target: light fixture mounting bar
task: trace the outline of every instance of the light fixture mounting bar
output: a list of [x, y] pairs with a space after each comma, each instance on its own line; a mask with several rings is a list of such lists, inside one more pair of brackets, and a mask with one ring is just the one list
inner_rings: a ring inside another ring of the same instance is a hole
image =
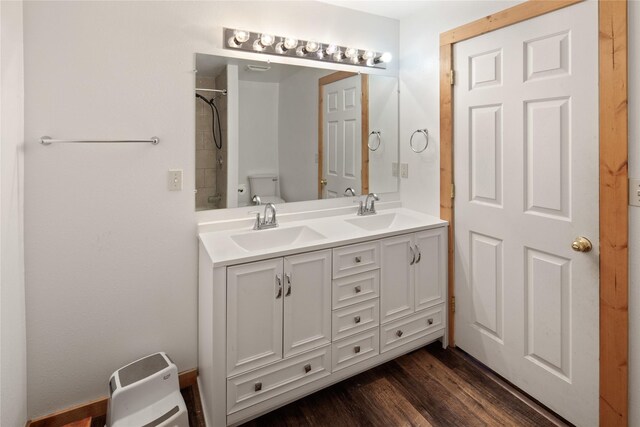
[[329, 43], [322, 43], [311, 40], [303, 40], [291, 37], [227, 28], [223, 28], [223, 43], [225, 49], [236, 50], [285, 57], [292, 57], [339, 64], [358, 66], [369, 68], [386, 69], [386, 63], [391, 60], [391, 54], [368, 50], [341, 46]]

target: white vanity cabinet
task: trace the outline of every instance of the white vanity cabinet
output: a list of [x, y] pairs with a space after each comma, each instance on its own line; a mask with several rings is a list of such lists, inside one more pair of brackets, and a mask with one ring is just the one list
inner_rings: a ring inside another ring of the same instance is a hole
[[445, 302], [447, 249], [446, 242], [446, 228], [438, 228], [417, 233], [402, 235], [381, 240], [381, 305], [380, 312], [381, 324], [409, 315], [413, 313]]
[[323, 345], [329, 344], [331, 340], [331, 250], [327, 250], [227, 267], [227, 375], [232, 376], [286, 357]]
[[239, 261], [215, 265], [215, 253], [201, 245], [199, 303], [199, 381], [208, 426], [236, 425], [325, 387], [439, 339], [446, 345], [446, 223], [439, 222], [406, 232], [388, 233], [380, 238], [363, 238], [343, 245], [337, 238], [332, 245], [316, 245], [317, 250], [295, 252], [290, 250], [278, 257], [271, 256], [235, 258]]

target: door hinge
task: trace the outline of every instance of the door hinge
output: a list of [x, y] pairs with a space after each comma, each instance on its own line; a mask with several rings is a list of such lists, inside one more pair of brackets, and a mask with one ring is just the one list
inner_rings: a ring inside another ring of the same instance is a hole
[[455, 313], [456, 307], [455, 296], [452, 296], [451, 299], [451, 303], [450, 301], [451, 307], [451, 312], [452, 314]]
[[455, 185], [453, 182], [451, 185], [451, 199], [454, 199], [455, 197]]
[[452, 70], [450, 70], [450, 84], [453, 85], [455, 84], [455, 72], [452, 68]]

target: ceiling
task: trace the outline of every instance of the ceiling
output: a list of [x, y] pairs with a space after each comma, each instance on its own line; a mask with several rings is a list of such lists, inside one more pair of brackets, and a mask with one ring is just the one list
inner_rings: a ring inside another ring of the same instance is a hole
[[421, 0], [412, 0], [414, 1], [400, 0], [395, 1], [391, 0], [358, 1], [360, 0], [320, 0], [321, 2], [356, 10], [372, 14], [400, 20], [428, 7], [429, 1]]

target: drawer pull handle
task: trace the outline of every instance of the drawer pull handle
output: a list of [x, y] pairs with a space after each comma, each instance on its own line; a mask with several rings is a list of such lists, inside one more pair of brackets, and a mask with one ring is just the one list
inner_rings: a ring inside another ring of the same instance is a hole
[[355, 258], [355, 262], [358, 263], [360, 263], [362, 260], [361, 256], [356, 256]]
[[427, 321], [428, 325], [432, 325], [434, 321], [433, 318], [431, 318], [427, 319]]
[[359, 285], [355, 287], [355, 292], [356, 294], [361, 292], [362, 289], [361, 286], [360, 287]]
[[311, 371], [311, 366], [310, 364], [306, 364], [304, 367], [305, 374], [306, 373], [307, 373]]
[[354, 321], [356, 324], [360, 323], [361, 319], [361, 317], [360, 316], [356, 316], [354, 317]]
[[360, 346], [355, 346], [354, 349], [354, 351], [356, 354], [360, 352]]
[[411, 246], [409, 244], [409, 250], [411, 254], [412, 258], [410, 262], [409, 261], [409, 265], [414, 265], [414, 264], [416, 260], [416, 254]]
[[418, 245], [415, 245], [415, 249], [417, 254], [417, 258], [415, 262], [415, 264], [418, 264], [420, 262], [421, 258], [421, 253], [420, 249]]
[[254, 387], [254, 391], [257, 392], [261, 390], [262, 390], [262, 383], [260, 382], [256, 382], [258, 383], [255, 383]]
[[401, 337], [403, 335], [403, 331], [402, 330], [398, 330], [396, 333], [397, 337]]

